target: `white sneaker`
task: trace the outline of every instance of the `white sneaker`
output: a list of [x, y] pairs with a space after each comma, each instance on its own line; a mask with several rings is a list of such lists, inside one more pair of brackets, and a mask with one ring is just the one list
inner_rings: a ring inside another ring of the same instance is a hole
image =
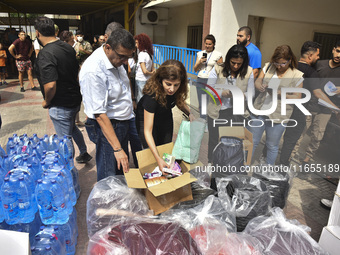
[[331, 200], [325, 199], [321, 199], [320, 201], [321, 205], [327, 208], [327, 209], [331, 209], [333, 201]]

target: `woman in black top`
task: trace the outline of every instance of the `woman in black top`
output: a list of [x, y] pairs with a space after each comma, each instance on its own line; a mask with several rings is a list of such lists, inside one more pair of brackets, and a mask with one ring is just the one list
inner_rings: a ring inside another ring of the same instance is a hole
[[155, 74], [148, 80], [143, 90], [144, 95], [139, 102], [137, 108], [137, 128], [144, 148], [150, 148], [160, 168], [169, 167], [158, 153], [156, 146], [168, 143], [172, 141], [173, 131], [173, 122], [172, 109], [175, 105], [192, 119], [193, 119], [189, 108], [185, 102], [188, 92], [187, 76], [185, 68], [182, 63], [176, 60], [167, 60], [157, 69]]

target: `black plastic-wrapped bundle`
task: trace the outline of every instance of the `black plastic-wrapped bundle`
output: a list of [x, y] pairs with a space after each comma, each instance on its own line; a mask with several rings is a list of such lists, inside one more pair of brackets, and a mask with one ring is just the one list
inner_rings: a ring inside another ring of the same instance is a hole
[[250, 220], [260, 215], [264, 215], [268, 213], [270, 209], [271, 203], [271, 199], [270, 194], [265, 184], [260, 180], [256, 178], [251, 177], [242, 175], [233, 175], [231, 176], [217, 179], [217, 183], [218, 195], [220, 199], [225, 199], [230, 201], [235, 208], [236, 213], [236, 217], [237, 231], [242, 232]]
[[203, 203], [208, 196], [213, 195], [216, 193], [215, 191], [209, 188], [204, 187], [200, 186], [197, 182], [192, 182], [194, 183], [191, 183], [192, 194], [193, 196], [193, 200], [192, 200], [181, 202], [177, 204], [172, 208], [175, 209], [187, 209], [192, 208], [199, 205]]
[[234, 174], [241, 174], [240, 169], [244, 164], [244, 160], [243, 143], [242, 139], [236, 138], [238, 137], [234, 137], [222, 136], [219, 143], [215, 148], [213, 152], [212, 166], [213, 168], [212, 178], [222, 177]]
[[259, 166], [253, 174], [252, 176], [259, 179], [265, 183], [270, 193], [272, 200], [272, 207], [279, 207], [283, 209], [285, 206], [288, 195], [290, 188], [290, 182], [291, 178], [288, 172], [276, 172], [272, 170], [265, 168], [265, 166]]
[[265, 248], [264, 255], [289, 255], [293, 254], [306, 255], [328, 255], [328, 252], [324, 251], [316, 241], [312, 239], [308, 233], [311, 229], [309, 227], [302, 225], [296, 220], [288, 220], [280, 208], [276, 207], [271, 210], [270, 214], [252, 219], [247, 226], [244, 232], [254, 237], [261, 242]]

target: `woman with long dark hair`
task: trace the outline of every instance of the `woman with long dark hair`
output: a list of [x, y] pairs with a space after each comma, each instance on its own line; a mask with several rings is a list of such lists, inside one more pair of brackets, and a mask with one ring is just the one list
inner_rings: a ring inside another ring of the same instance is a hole
[[216, 63], [221, 64], [223, 61], [222, 54], [215, 49], [216, 41], [215, 37], [211, 34], [208, 34], [204, 39], [204, 50], [197, 53], [197, 58], [196, 62], [194, 66], [194, 72], [198, 72], [196, 85], [199, 107], [200, 113], [200, 117], [205, 119], [206, 117], [202, 112], [202, 106], [201, 97], [204, 92], [201, 88], [204, 88], [208, 80], [209, 75]]
[[236, 86], [241, 89], [244, 94], [250, 86], [254, 87], [254, 78], [252, 68], [248, 65], [249, 61], [247, 49], [242, 45], [234, 45], [229, 50], [226, 55], [224, 63], [222, 65], [216, 64], [210, 73], [209, 77], [208, 84], [214, 88], [221, 98], [222, 105], [218, 102], [216, 105], [213, 100], [209, 98], [207, 113], [208, 117], [209, 143], [208, 144], [208, 162], [212, 163], [212, 154], [214, 149], [218, 143], [219, 139], [219, 132], [218, 127], [222, 125], [214, 126], [214, 119], [220, 119], [227, 120], [226, 126], [229, 126], [231, 121], [235, 121], [239, 122], [244, 119], [244, 115], [233, 115], [232, 94], [230, 90], [225, 86], [227, 85]]
[[135, 83], [136, 81], [136, 90], [135, 95], [137, 104], [143, 95], [142, 91], [147, 81], [155, 71], [153, 65], [153, 52], [152, 43], [150, 37], [146, 34], [142, 33], [142, 34], [137, 35], [134, 37], [136, 44], [136, 46], [139, 52], [138, 54], [138, 58], [136, 68]]
[[[281, 88], [297, 87], [302, 88], [303, 86], [303, 73], [297, 69], [297, 60], [289, 45], [283, 45], [277, 47], [274, 52], [269, 63], [266, 63], [257, 79], [255, 83], [256, 88], [260, 93], [257, 97], [254, 103], [254, 108], [258, 110], [270, 110], [273, 106], [273, 97], [277, 97], [277, 107], [273, 113], [266, 115], [250, 115], [253, 124], [247, 128], [253, 133], [253, 157], [256, 148], [260, 141], [264, 132], [266, 132], [266, 144], [267, 152], [266, 163], [270, 165], [274, 165], [278, 154], [280, 140], [286, 128], [282, 121], [290, 118], [293, 110], [293, 106], [288, 104], [286, 106], [286, 115], [281, 114]], [[301, 97], [301, 93], [286, 93], [286, 99], [296, 99]], [[277, 95], [272, 92], [277, 90]]]
[[147, 82], [143, 90], [144, 95], [138, 104], [137, 109], [137, 115], [138, 119], [137, 124], [137, 128], [144, 148], [149, 147], [153, 154], [160, 168], [169, 167], [158, 153], [156, 146], [168, 143], [172, 141], [173, 131], [173, 120], [172, 109], [175, 105], [182, 111], [189, 116], [191, 120], [193, 119], [189, 108], [185, 102], [188, 94], [188, 83], [186, 70], [182, 63], [176, 60], [167, 60], [157, 69], [155, 73]]

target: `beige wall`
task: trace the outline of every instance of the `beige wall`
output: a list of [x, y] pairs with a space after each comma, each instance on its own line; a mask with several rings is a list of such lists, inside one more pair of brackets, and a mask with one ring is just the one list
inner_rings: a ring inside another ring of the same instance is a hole
[[[290, 42], [297, 53], [297, 55], [302, 42], [313, 39], [312, 35], [313, 31], [322, 32], [333, 31], [338, 30], [340, 23], [340, 16], [338, 13], [340, 9], [340, 1], [336, 0], [324, 0], [320, 1], [312, 0], [287, 0], [283, 1], [263, 0], [213, 0], [212, 4], [211, 27], [210, 32], [215, 35], [217, 42], [216, 49], [225, 54], [230, 47], [236, 42], [236, 36], [238, 28], [245, 25], [248, 25], [248, 19], [250, 15], [255, 16], [264, 17], [265, 21], [261, 38], [261, 50], [265, 50], [263, 60], [268, 58], [275, 47], [279, 44], [283, 44], [285, 40]], [[250, 19], [249, 25], [252, 27], [252, 23]], [[280, 27], [273, 25], [274, 23]]]
[[313, 40], [314, 32], [331, 33], [340, 34], [340, 25], [327, 25], [314, 23], [286, 21], [274, 19], [266, 18], [264, 22], [262, 35], [261, 36], [261, 41], [260, 48], [263, 55], [262, 63], [268, 62], [270, 58], [273, 53], [275, 48], [280, 45], [287, 44], [291, 47], [293, 51], [297, 58], [301, 57], [300, 56], [300, 50], [303, 43], [308, 40]]
[[180, 47], [187, 47], [187, 32], [188, 26], [195, 25], [203, 25], [203, 20], [204, 2], [199, 2], [197, 3], [180, 6], [169, 9], [169, 20], [167, 28], [166, 43], [168, 45]]

